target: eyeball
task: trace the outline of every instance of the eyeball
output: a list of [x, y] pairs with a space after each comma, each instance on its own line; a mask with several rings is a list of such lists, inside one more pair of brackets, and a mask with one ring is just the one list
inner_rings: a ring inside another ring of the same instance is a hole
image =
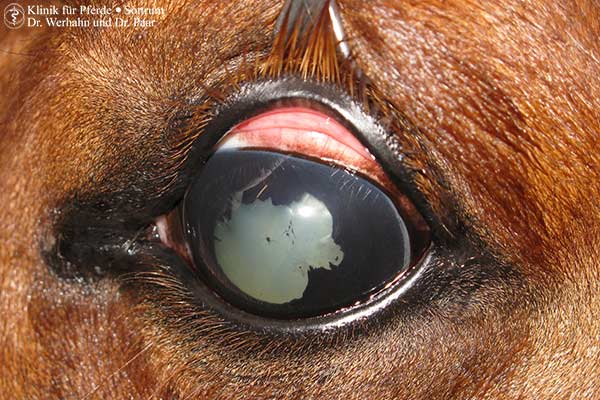
[[266, 112], [232, 128], [189, 187], [182, 203], [182, 222], [186, 245], [195, 269], [211, 289], [226, 301], [246, 312], [270, 318], [294, 319], [318, 316], [358, 304], [405, 275], [421, 253], [422, 233], [412, 222], [413, 216], [408, 214], [390, 192], [364, 174], [341, 164], [345, 162], [367, 171], [370, 164], [376, 164], [368, 152], [344, 126], [321, 112], [304, 109], [290, 109], [277, 112]]

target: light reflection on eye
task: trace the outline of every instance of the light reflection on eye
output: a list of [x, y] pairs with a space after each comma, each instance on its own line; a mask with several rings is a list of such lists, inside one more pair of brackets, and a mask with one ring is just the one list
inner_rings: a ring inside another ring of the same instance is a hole
[[186, 246], [189, 253], [185, 255], [212, 290], [231, 304], [251, 313], [274, 318], [293, 319], [322, 315], [361, 302], [404, 275], [422, 254], [423, 247], [428, 243], [428, 233], [423, 231], [420, 216], [413, 210], [404, 210], [407, 200], [396, 201], [401, 194], [390, 189], [391, 184], [374, 158], [344, 126], [322, 112], [305, 108], [285, 108], [265, 112], [234, 127], [219, 143], [214, 153], [189, 187], [181, 206], [181, 218]]

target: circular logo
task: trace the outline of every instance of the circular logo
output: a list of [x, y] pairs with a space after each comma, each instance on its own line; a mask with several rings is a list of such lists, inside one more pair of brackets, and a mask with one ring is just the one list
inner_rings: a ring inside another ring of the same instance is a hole
[[5, 7], [4, 12], [4, 20], [5, 24], [8, 28], [13, 29], [20, 28], [24, 24], [25, 20], [25, 13], [23, 7], [16, 3], [11, 3]]

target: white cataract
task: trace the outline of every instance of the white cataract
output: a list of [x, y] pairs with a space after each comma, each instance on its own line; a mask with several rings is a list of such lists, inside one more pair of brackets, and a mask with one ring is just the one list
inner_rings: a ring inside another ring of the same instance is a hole
[[274, 205], [271, 199], [262, 200], [258, 199], [250, 204], [242, 204], [239, 197], [234, 200], [230, 219], [218, 223], [214, 231], [216, 259], [227, 278], [243, 292], [259, 300], [274, 304], [282, 304], [302, 297], [308, 283], [308, 270], [322, 268], [330, 270], [332, 265], [339, 266], [343, 259], [344, 254], [332, 237], [333, 227], [332, 216], [325, 204], [307, 192], [297, 201], [287, 205]]

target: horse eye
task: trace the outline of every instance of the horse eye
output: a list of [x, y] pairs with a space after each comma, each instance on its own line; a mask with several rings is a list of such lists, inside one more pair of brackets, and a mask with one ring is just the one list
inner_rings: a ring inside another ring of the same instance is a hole
[[217, 145], [213, 153], [187, 190], [179, 214], [187, 257], [204, 282], [225, 301], [247, 312], [268, 318], [291, 319], [314, 317], [337, 311], [363, 302], [405, 276], [420, 258], [429, 242], [429, 233], [425, 223], [407, 199], [391, 183], [373, 157], [344, 125], [323, 112], [304, 107], [288, 107], [266, 111], [234, 126]]

